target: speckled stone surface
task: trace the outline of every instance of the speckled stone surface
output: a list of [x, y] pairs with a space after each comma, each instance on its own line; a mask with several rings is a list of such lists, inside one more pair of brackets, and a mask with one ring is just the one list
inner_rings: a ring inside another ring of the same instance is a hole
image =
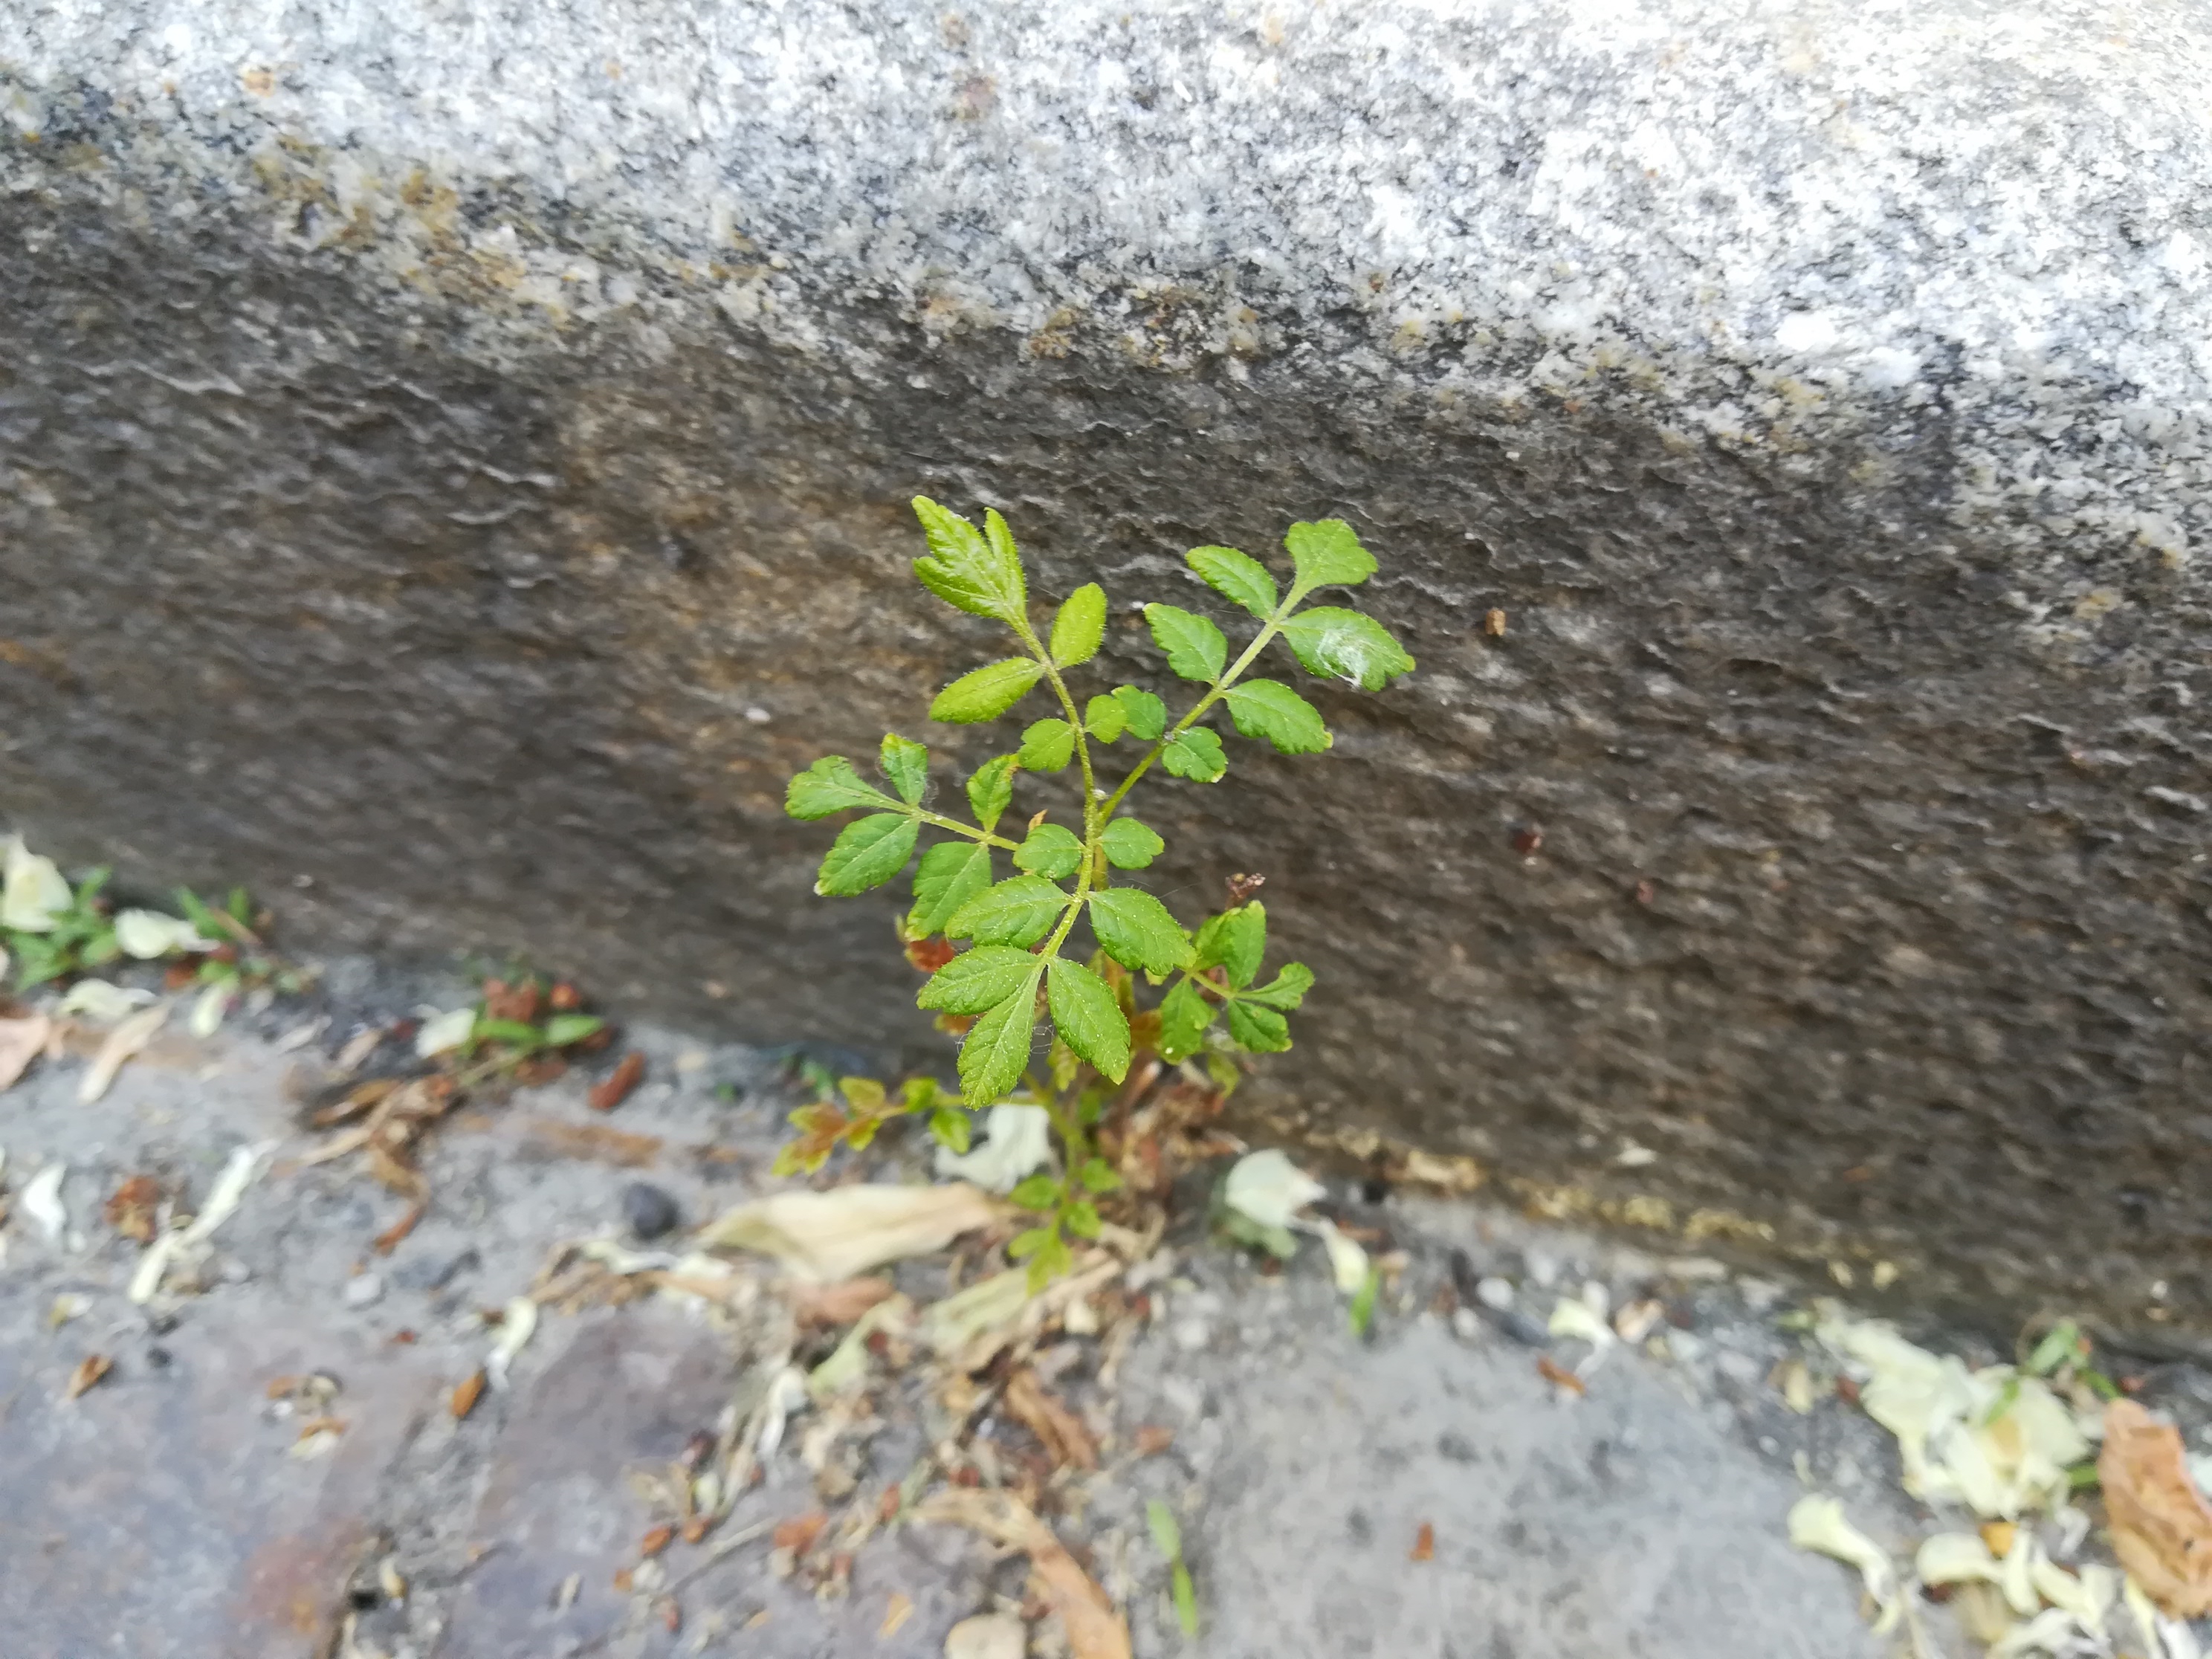
[[[26, 829], [137, 878], [245, 875], [278, 890], [303, 933], [415, 949], [517, 945], [760, 1036], [921, 1042], [881, 906], [823, 907], [808, 890], [820, 838], [777, 813], [790, 769], [922, 717], [923, 683], [978, 659], [981, 635], [902, 586], [910, 493], [1006, 507], [1055, 594], [1097, 573], [1119, 601], [1176, 592], [1181, 549], [1213, 539], [1266, 550], [1290, 518], [1344, 513], [1386, 560], [1375, 592], [1422, 667], [1380, 700], [1318, 695], [1340, 739], [1318, 763], [1241, 756], [1227, 783], [1159, 796], [1161, 891], [1196, 910], [1228, 870], [1265, 870], [1278, 930], [1322, 975], [1298, 1049], [1269, 1075], [1285, 1121], [1387, 1129], [1675, 1231], [1756, 1232], [1801, 1255], [1899, 1263], [1926, 1293], [2090, 1299], [2124, 1322], [2202, 1326], [2212, 1119], [2200, 1102], [2212, 978], [2204, 727], [2212, 233], [2212, 7], [2014, 4], [1042, 7], [133, 3], [12, 8], [0, 21], [0, 802]], [[1135, 631], [1109, 644], [1110, 674], [1158, 675]]]

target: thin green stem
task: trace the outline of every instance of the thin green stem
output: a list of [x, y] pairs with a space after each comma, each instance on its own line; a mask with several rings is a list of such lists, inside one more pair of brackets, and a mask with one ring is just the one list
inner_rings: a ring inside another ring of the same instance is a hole
[[1276, 611], [1264, 622], [1261, 629], [1243, 652], [1187, 714], [1164, 734], [1142, 758], [1099, 810], [1101, 827], [1112, 817], [1125, 797], [1173, 740], [1207, 713], [1253, 663], [1305, 594], [1303, 590], [1294, 588]]
[[1083, 720], [1055, 662], [1025, 621], [1019, 632], [1024, 645], [1039, 662], [1064, 711], [1072, 731], [1074, 751], [1082, 775], [1085, 858], [1089, 860], [1095, 850], [1097, 801], [1093, 769]]
[[981, 829], [926, 810], [915, 809], [916, 816], [921, 822], [961, 835], [994, 848], [1012, 849], [1018, 847], [1018, 843]]

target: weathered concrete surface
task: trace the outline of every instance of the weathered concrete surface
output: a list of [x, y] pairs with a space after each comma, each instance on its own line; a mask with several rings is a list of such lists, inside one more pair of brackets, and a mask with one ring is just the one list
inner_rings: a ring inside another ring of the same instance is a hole
[[[981, 648], [976, 631], [902, 585], [911, 492], [1006, 507], [1057, 593], [1099, 570], [1119, 602], [1176, 591], [1181, 549], [1218, 538], [1265, 550], [1291, 517], [1347, 514], [1387, 560], [1376, 594], [1422, 663], [1384, 698], [1322, 697], [1341, 741], [1318, 763], [1243, 756], [1227, 783], [1162, 793], [1163, 888], [1195, 910], [1228, 870], [1264, 870], [1282, 935], [1322, 975], [1299, 1049], [1272, 1073], [1281, 1109], [1317, 1127], [1380, 1127], [1680, 1226], [1699, 1208], [1744, 1217], [1808, 1254], [1903, 1261], [1928, 1290], [2093, 1296], [2115, 1316], [2201, 1322], [2212, 1123], [2195, 1102], [2212, 963], [2203, 859], [2206, 453], [2211, 7], [1879, 3], [1141, 8], [330, 8], [140, 0], [0, 17], [0, 702], [9, 817], [131, 875], [299, 879], [307, 932], [410, 948], [520, 945], [637, 993], [678, 989], [756, 1036], [918, 1036], [880, 905], [823, 905], [808, 890], [822, 836], [779, 817], [781, 778], [817, 754], [920, 726], [927, 686]], [[1111, 647], [1111, 672], [1157, 672], [1133, 631]], [[1610, 1164], [1624, 1139], [1661, 1154], [1632, 1172]]]
[[[694, 1433], [713, 1429], [757, 1352], [665, 1301], [544, 1316], [510, 1376], [455, 1423], [447, 1391], [484, 1359], [484, 1312], [525, 1291], [557, 1242], [616, 1231], [623, 1186], [643, 1175], [677, 1194], [695, 1222], [757, 1191], [789, 1098], [759, 1053], [636, 1032], [653, 1077], [611, 1121], [586, 1109], [581, 1078], [457, 1115], [427, 1147], [432, 1213], [386, 1260], [368, 1248], [402, 1206], [349, 1162], [295, 1165], [319, 1136], [300, 1128], [283, 1079], [303, 1057], [238, 1028], [134, 1061], [96, 1107], [76, 1100], [84, 1062], [45, 1063], [5, 1096], [9, 1187], [58, 1158], [75, 1236], [51, 1243], [15, 1205], [0, 1293], [0, 1605], [10, 1658], [547, 1659], [737, 1652], [757, 1659], [937, 1659], [956, 1620], [1022, 1598], [1026, 1565], [950, 1528], [905, 1524], [863, 1545], [842, 1600], [772, 1574], [765, 1535], [716, 1562], [716, 1543], [821, 1507], [801, 1447], [817, 1417], [804, 1413], [721, 1534], [660, 1555], [682, 1631], [615, 1589], [655, 1520], [632, 1478], [665, 1473]], [[1798, 1340], [1772, 1328], [1780, 1287], [1682, 1278], [1655, 1258], [1477, 1206], [1400, 1198], [1358, 1213], [1413, 1251], [1401, 1304], [1386, 1297], [1368, 1345], [1354, 1341], [1316, 1247], [1275, 1279], [1206, 1237], [1201, 1204], [1174, 1219], [1172, 1281], [1152, 1286], [1155, 1317], [1102, 1389], [1100, 1340], [1056, 1342], [1054, 1389], [1110, 1435], [1104, 1469], [1066, 1482], [1054, 1523], [1130, 1615], [1139, 1659], [1183, 1653], [1143, 1514], [1151, 1498], [1176, 1507], [1205, 1609], [1204, 1651], [1230, 1659], [1382, 1654], [1680, 1659], [1869, 1659], [1884, 1650], [1860, 1618], [1856, 1578], [1786, 1542], [1798, 1455], [1861, 1523], [1905, 1553], [1926, 1526], [1899, 1490], [1888, 1437], [1833, 1398], [1800, 1418], [1763, 1379]], [[1530, 1351], [1480, 1324], [1463, 1338], [1427, 1310], [1455, 1244], [1520, 1284], [1528, 1315], [1588, 1279], [1669, 1302], [1671, 1358], [1623, 1351], [1593, 1374], [1585, 1401], [1555, 1400]], [[101, 1220], [100, 1201], [130, 1175], [155, 1174], [199, 1203], [232, 1146], [274, 1139], [276, 1159], [217, 1236], [208, 1290], [142, 1310], [124, 1297], [139, 1252]], [[939, 1382], [919, 1372], [878, 1400], [878, 1433], [849, 1440], [863, 1506], [927, 1454]], [[288, 1456], [303, 1421], [268, 1398], [274, 1377], [331, 1376], [344, 1434], [325, 1460]], [[660, 1139], [653, 1162], [633, 1168], [535, 1151], [544, 1122]], [[921, 1163], [914, 1139], [894, 1129], [868, 1155], [886, 1180]], [[981, 1431], [1013, 1466], [1031, 1443], [1011, 1416], [987, 1413]], [[373, 991], [339, 1001], [325, 1052], [364, 1014], [398, 1012]], [[115, 1369], [78, 1400], [59, 1398], [86, 1353], [110, 1355]], [[899, 1269], [918, 1297], [942, 1292], [943, 1261]], [[1132, 1451], [1139, 1425], [1173, 1431], [1161, 1455]], [[343, 1293], [364, 1269], [384, 1288], [360, 1306]], [[1422, 1522], [1435, 1528], [1435, 1559], [1407, 1559]], [[49, 1311], [64, 1293], [87, 1304], [57, 1329]], [[407, 1586], [403, 1601], [381, 1593], [386, 1559]], [[912, 1612], [884, 1635], [895, 1596]], [[350, 1613], [356, 1647], [332, 1640]]]

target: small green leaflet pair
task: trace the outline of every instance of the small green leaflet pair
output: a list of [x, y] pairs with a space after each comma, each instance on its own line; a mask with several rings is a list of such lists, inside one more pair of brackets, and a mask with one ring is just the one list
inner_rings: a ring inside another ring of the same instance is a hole
[[[1372, 692], [1413, 668], [1413, 660], [1380, 623], [1350, 608], [1305, 604], [1318, 589], [1359, 586], [1377, 567], [1349, 525], [1336, 520], [1293, 525], [1284, 538], [1292, 569], [1287, 591], [1261, 562], [1229, 546], [1194, 548], [1186, 561], [1197, 578], [1260, 623], [1239, 651], [1210, 617], [1168, 603], [1144, 606], [1146, 626], [1172, 674], [1202, 689], [1179, 720], [1155, 692], [1123, 684], [1079, 700], [1066, 677], [1100, 653], [1109, 606], [1103, 588], [1088, 583], [1068, 596], [1040, 635], [1018, 549], [1001, 515], [991, 510], [980, 527], [924, 497], [916, 499], [928, 551], [914, 566], [921, 585], [958, 609], [1005, 625], [1016, 651], [956, 678], [931, 702], [932, 719], [966, 726], [1002, 718], [1042, 687], [1058, 708], [1026, 724], [1015, 752], [986, 760], [965, 782], [971, 823], [930, 809], [928, 750], [895, 732], [882, 740], [879, 788], [841, 756], [821, 759], [790, 782], [787, 811], [807, 820], [855, 811], [823, 861], [816, 890], [833, 896], [863, 893], [891, 880], [911, 862], [925, 828], [951, 836], [921, 853], [903, 933], [912, 941], [939, 936], [967, 947], [940, 963], [917, 998], [921, 1007], [969, 1024], [960, 1058], [962, 1099], [971, 1110], [994, 1103], [1024, 1083], [1047, 1018], [1065, 1048], [1111, 1082], [1127, 1075], [1138, 1042], [1129, 1009], [1102, 972], [1105, 958], [1170, 989], [1145, 1025], [1146, 1045], [1173, 1062], [1200, 1053], [1273, 1053], [1290, 1047], [1289, 1021], [1314, 979], [1295, 963], [1261, 984], [1267, 914], [1258, 902], [1238, 903], [1188, 932], [1152, 893], [1115, 883], [1116, 872], [1145, 870], [1166, 850], [1162, 836], [1121, 810], [1132, 788], [1156, 766], [1171, 776], [1208, 784], [1224, 776], [1231, 757], [1206, 716], [1223, 707], [1235, 732], [1287, 756], [1323, 752], [1334, 740], [1319, 711], [1289, 683], [1249, 674], [1269, 642], [1279, 638], [1305, 672]], [[1078, 770], [1080, 791], [1056, 823], [1040, 811], [1016, 837], [1000, 835], [1019, 773], [1043, 777]], [[1063, 951], [1078, 923], [1087, 923], [1100, 953], [1086, 963]], [[1115, 744], [1139, 746], [1117, 785], [1100, 774]]]

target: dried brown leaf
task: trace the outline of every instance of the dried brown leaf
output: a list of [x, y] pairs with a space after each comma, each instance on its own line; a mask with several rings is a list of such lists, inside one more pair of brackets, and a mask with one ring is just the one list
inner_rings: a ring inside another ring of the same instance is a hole
[[22, 1018], [0, 1019], [0, 1090], [4, 1090], [17, 1080], [33, 1059], [45, 1051], [52, 1032], [52, 1021], [42, 1012]]
[[915, 1507], [916, 1519], [962, 1526], [1029, 1555], [1036, 1587], [1051, 1609], [1060, 1614], [1074, 1659], [1132, 1659], [1127, 1626], [1104, 1593], [1059, 1542], [1048, 1527], [1018, 1499], [1002, 1492], [955, 1488], [936, 1492]]
[[1036, 1436], [1056, 1465], [1094, 1471], [1099, 1467], [1097, 1445], [1086, 1427], [1059, 1399], [1045, 1389], [1030, 1369], [1024, 1367], [1010, 1378], [1003, 1395], [1008, 1410]]
[[1419, 1524], [1415, 1541], [1409, 1556], [1410, 1560], [1417, 1564], [1433, 1560], [1435, 1551], [1435, 1535], [1432, 1523], [1425, 1522]]
[[1162, 1425], [1143, 1425], [1135, 1431], [1133, 1437], [1135, 1449], [1139, 1456], [1153, 1456], [1170, 1449], [1175, 1437], [1174, 1430]]
[[338, 1101], [317, 1111], [310, 1120], [311, 1126], [317, 1127], [331, 1127], [371, 1110], [396, 1092], [404, 1080], [388, 1077], [368, 1080], [351, 1089]]
[[822, 1192], [782, 1191], [725, 1212], [702, 1232], [700, 1242], [710, 1247], [754, 1250], [778, 1257], [796, 1277], [819, 1283], [848, 1279], [883, 1263], [938, 1250], [960, 1234], [991, 1225], [999, 1218], [1000, 1209], [988, 1194], [961, 1182], [924, 1187], [861, 1183]]
[[592, 1109], [603, 1112], [611, 1111], [623, 1102], [644, 1077], [647, 1062], [642, 1052], [632, 1050], [623, 1057], [612, 1073], [590, 1091], [587, 1100]]
[[483, 988], [486, 1013], [490, 1018], [528, 1025], [536, 1023], [543, 1001], [543, 992], [535, 981], [527, 979], [512, 988], [498, 978], [484, 981]]
[[772, 1546], [778, 1549], [790, 1549], [796, 1555], [803, 1555], [819, 1537], [828, 1523], [828, 1514], [817, 1510], [781, 1522], [775, 1529]]
[[665, 1549], [675, 1536], [674, 1528], [665, 1523], [649, 1529], [641, 1541], [640, 1556], [648, 1559], [657, 1555]]
[[65, 1388], [63, 1398], [66, 1401], [73, 1401], [100, 1382], [112, 1370], [112, 1362], [107, 1355], [92, 1354], [82, 1359], [74, 1370]]
[[453, 1389], [449, 1401], [450, 1414], [456, 1419], [465, 1419], [475, 1407], [485, 1387], [486, 1375], [480, 1368]]
[[337, 1055], [333, 1063], [336, 1070], [340, 1076], [349, 1074], [362, 1065], [380, 1044], [386, 1033], [382, 1027], [371, 1027], [356, 1034], [346, 1042]]
[[894, 1293], [896, 1288], [890, 1280], [877, 1277], [864, 1277], [828, 1285], [799, 1285], [793, 1286], [791, 1299], [792, 1313], [802, 1326], [836, 1328], [848, 1325]]
[[2169, 1617], [2191, 1619], [2212, 1612], [2212, 1510], [2189, 1474], [2183, 1437], [2174, 1426], [2156, 1422], [2142, 1406], [2125, 1399], [2112, 1401], [2106, 1407], [2104, 1445], [2097, 1466], [2116, 1553], [2121, 1565]]
[[121, 1235], [142, 1244], [151, 1243], [155, 1231], [155, 1213], [163, 1194], [158, 1181], [143, 1174], [125, 1179], [106, 1201], [102, 1213], [108, 1224]]

